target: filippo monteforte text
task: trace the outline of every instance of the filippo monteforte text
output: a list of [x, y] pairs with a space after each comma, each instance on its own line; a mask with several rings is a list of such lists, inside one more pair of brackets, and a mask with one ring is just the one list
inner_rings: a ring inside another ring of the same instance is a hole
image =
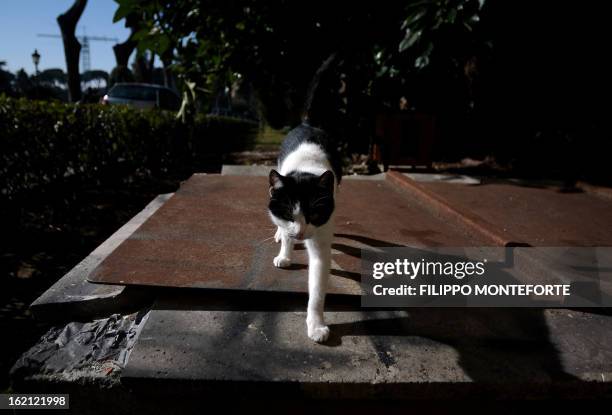
[[457, 296], [455, 295], [468, 296], [472, 295], [481, 296], [570, 296], [570, 284], [520, 284], [498, 285], [453, 285], [449, 284], [441, 285], [426, 285], [412, 286], [403, 284], [398, 287], [385, 287], [382, 285], [375, 285], [372, 292], [378, 296], [396, 295], [411, 296]]

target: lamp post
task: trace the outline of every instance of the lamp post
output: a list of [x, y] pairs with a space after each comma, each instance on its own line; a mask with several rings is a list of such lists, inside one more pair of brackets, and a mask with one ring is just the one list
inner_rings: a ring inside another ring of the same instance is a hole
[[38, 52], [36, 48], [34, 52], [32, 55], [31, 54], [33, 62], [35, 66], [35, 75], [38, 76], [39, 74], [38, 66], [39, 64], [41, 55]]
[[38, 66], [40, 61], [40, 57], [41, 57], [36, 48], [34, 52], [31, 56], [35, 67], [34, 85], [33, 92], [33, 98], [37, 99], [39, 94], [38, 87], [38, 83], [39, 73]]

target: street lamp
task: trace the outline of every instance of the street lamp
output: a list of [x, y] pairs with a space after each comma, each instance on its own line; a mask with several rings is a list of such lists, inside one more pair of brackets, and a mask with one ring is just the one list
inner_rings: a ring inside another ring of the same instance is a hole
[[34, 52], [32, 55], [31, 54], [33, 62], [35, 66], [35, 74], [38, 75], [39, 73], [38, 66], [40, 61], [40, 57], [41, 57], [36, 48]]

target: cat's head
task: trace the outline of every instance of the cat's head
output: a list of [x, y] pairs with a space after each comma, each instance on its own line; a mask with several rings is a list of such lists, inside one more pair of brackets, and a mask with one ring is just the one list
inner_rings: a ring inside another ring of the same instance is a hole
[[272, 169], [269, 176], [270, 192], [269, 212], [272, 221], [286, 232], [291, 237], [300, 240], [311, 238], [316, 228], [322, 226], [328, 222], [334, 210], [334, 198], [335, 178], [332, 171], [327, 171], [320, 175], [298, 172], [292, 172], [284, 176]]

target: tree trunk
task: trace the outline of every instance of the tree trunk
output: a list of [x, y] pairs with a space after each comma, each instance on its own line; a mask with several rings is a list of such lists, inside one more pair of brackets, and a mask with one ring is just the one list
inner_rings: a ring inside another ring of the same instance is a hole
[[75, 0], [74, 4], [65, 13], [58, 16], [57, 19], [62, 34], [67, 70], [68, 78], [69, 102], [75, 102], [81, 100], [81, 91], [79, 65], [79, 61], [81, 45], [75, 36], [76, 26], [80, 18], [87, 3], [87, 0]]
[[128, 68], [129, 58], [137, 45], [136, 41], [132, 40], [133, 35], [138, 31], [140, 26], [139, 24], [138, 15], [134, 13], [130, 13], [125, 19], [125, 27], [131, 29], [129, 37], [122, 43], [114, 45], [113, 48], [117, 64], [117, 67], [121, 67]]
[[134, 64], [134, 75], [137, 82], [152, 83], [153, 73], [152, 58], [154, 59], [155, 54], [151, 53], [151, 56], [144, 55], [137, 55]]
[[163, 66], [164, 80], [164, 85], [168, 88], [175, 90], [177, 89], [174, 83], [174, 78], [173, 73], [171, 68], [173, 53], [172, 49], [168, 49], [160, 58], [162, 62]]
[[113, 49], [118, 67], [123, 67], [127, 68], [129, 59], [132, 53], [136, 46], [136, 42], [131, 40], [129, 37], [125, 42], [114, 45]]

